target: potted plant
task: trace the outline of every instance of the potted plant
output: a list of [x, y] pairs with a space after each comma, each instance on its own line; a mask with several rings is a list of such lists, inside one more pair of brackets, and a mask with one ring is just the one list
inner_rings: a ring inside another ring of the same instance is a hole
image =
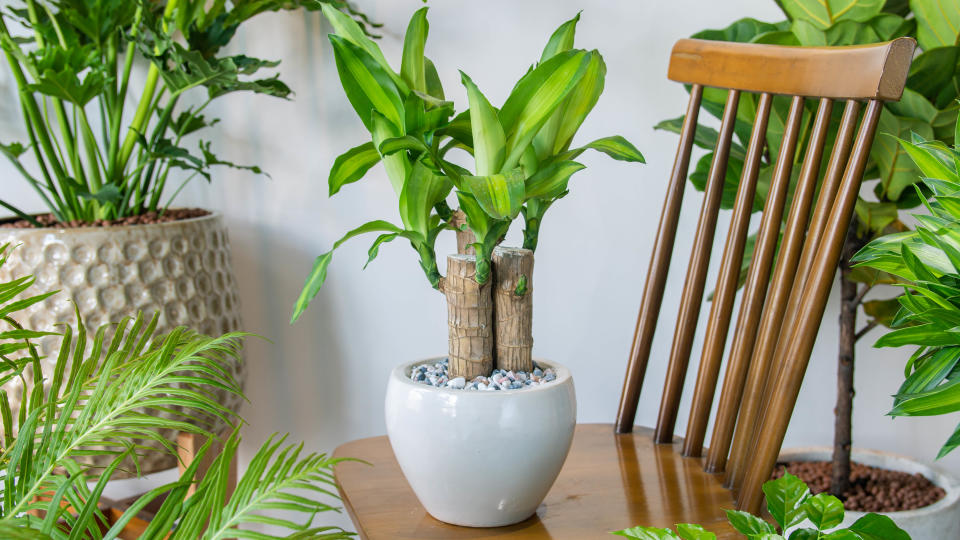
[[[912, 188], [922, 176], [895, 138], [909, 138], [911, 133], [950, 144], [955, 138], [953, 127], [960, 109], [960, 89], [952, 82], [960, 73], [958, 33], [947, 22], [960, 16], [960, 6], [928, 0], [892, 1], [853, 0], [844, 10], [833, 10], [816, 0], [777, 1], [788, 20], [769, 23], [750, 18], [740, 19], [724, 29], [698, 31], [693, 38], [800, 46], [854, 45], [879, 42], [907, 35], [916, 38], [922, 51], [914, 60], [902, 100], [885, 104], [879, 123], [880, 134], [873, 146], [864, 179], [872, 182], [872, 195], [866, 192], [857, 200], [856, 211], [847, 236], [840, 263], [840, 304], [837, 385], [833, 452], [818, 451], [815, 459], [831, 461], [815, 468], [804, 467], [803, 478], [815, 492], [826, 489], [846, 503], [848, 510], [860, 510], [861, 497], [848, 498], [863, 487], [851, 484], [851, 475], [857, 476], [863, 485], [862, 469], [854, 467], [851, 457], [855, 354], [856, 343], [878, 325], [890, 325], [899, 306], [897, 298], [868, 298], [881, 285], [895, 284], [898, 280], [888, 273], [851, 265], [851, 257], [876, 236], [908, 229], [900, 219], [900, 211], [919, 206], [930, 193]], [[737, 127], [724, 192], [723, 207], [732, 208], [750, 132], [747, 128]], [[760, 185], [770, 182], [783, 129], [770, 128], [767, 153], [761, 166]], [[712, 88], [704, 92], [704, 109], [719, 118], [726, 94]], [[706, 154], [697, 164], [689, 179], [697, 189], [703, 190], [713, 153]], [[789, 109], [789, 98], [775, 98], [771, 115], [771, 126], [783, 125]], [[737, 117], [752, 125], [756, 97], [743, 95]], [[697, 144], [712, 153], [716, 142], [716, 131], [699, 125]], [[808, 99], [801, 125], [809, 126], [818, 104]], [[683, 118], [662, 121], [657, 128], [678, 132]], [[810, 130], [803, 128], [796, 155], [804, 156]], [[745, 279], [753, 243], [748, 241], [740, 280]], [[766, 199], [765, 190], [760, 188], [753, 209], [762, 210]], [[830, 132], [835, 132], [841, 116], [836, 107]], [[856, 322], [861, 308], [868, 321], [860, 327]], [[828, 141], [823, 156], [829, 156], [834, 142]], [[799, 175], [799, 167], [793, 167], [793, 182]], [[812, 455], [806, 449], [801, 453], [809, 460]], [[900, 500], [907, 509], [923, 497], [910, 504]]]
[[[55, 368], [44, 381], [41, 374], [41, 356], [35, 341], [49, 336], [51, 332], [27, 330], [18, 321], [29, 306], [44, 302], [54, 293], [25, 296], [35, 281], [30, 275], [0, 283], [0, 423], [3, 440], [0, 457], [5, 480], [0, 488], [0, 536], [7, 538], [49, 539], [82, 538], [218, 538], [247, 536], [239, 528], [266, 522], [308, 538], [348, 538], [354, 536], [338, 528], [313, 525], [315, 514], [336, 509], [321, 500], [335, 499], [331, 470], [336, 461], [320, 454], [302, 454], [302, 446], [284, 445], [284, 438], [271, 437], [256, 453], [232, 494], [227, 493], [228, 470], [238, 451], [240, 420], [208, 389], [214, 386], [241, 397], [242, 391], [229, 366], [240, 356], [242, 334], [234, 333], [212, 338], [180, 326], [164, 337], [157, 334], [158, 317], [125, 319], [117, 323], [112, 341], [105, 339], [106, 325], [89, 335], [82, 322], [63, 328]], [[130, 458], [136, 463], [144, 450], [141, 441], [145, 437], [176, 457], [176, 449], [160, 435], [159, 427], [201, 435], [208, 441], [179, 479], [151, 490], [120, 511], [101, 496], [107, 484]], [[218, 418], [232, 428], [221, 452], [204, 473], [198, 468], [216, 436], [212, 419]], [[28, 377], [34, 377], [33, 390], [25, 393], [18, 413], [13, 415], [9, 397], [22, 391]], [[90, 466], [85, 458], [91, 454], [100, 456], [106, 467]], [[0, 245], [0, 267], [7, 261], [10, 248]], [[292, 515], [277, 519], [264, 511], [290, 511]], [[149, 518], [143, 514], [148, 505], [155, 508]], [[280, 538], [259, 533], [258, 538]]]
[[[955, 336], [955, 329], [960, 322], [960, 302], [955, 292], [960, 283], [960, 210], [955, 203], [960, 187], [960, 146], [951, 148], [939, 140], [927, 140], [916, 134], [909, 140], [899, 142], [922, 173], [922, 189], [934, 195], [926, 205], [929, 214], [918, 214], [916, 230], [887, 235], [874, 240], [852, 258], [857, 265], [896, 276], [905, 292], [898, 300], [900, 307], [893, 321], [893, 328], [876, 342], [877, 347], [917, 346], [916, 350], [907, 363], [905, 379], [894, 398], [894, 407], [889, 414], [893, 416], [926, 416], [960, 412], [960, 341]], [[947, 495], [936, 518], [944, 523], [936, 531], [943, 538], [960, 535], [960, 483], [947, 487]], [[960, 446], [960, 425], [939, 451], [938, 459]], [[935, 525], [932, 516], [927, 525]]]
[[[851, 523], [849, 518], [845, 519], [844, 505], [839, 499], [827, 493], [812, 495], [807, 485], [797, 477], [785, 472], [779, 479], [767, 481], [763, 486], [768, 512], [774, 523], [742, 511], [726, 510], [729, 525], [748, 539], [762, 538], [766, 540], [808, 540], [831, 539], [867, 540], [910, 540], [911, 536], [899, 527], [887, 516], [874, 513], [864, 514]], [[717, 535], [698, 524], [676, 524], [676, 532], [667, 528], [639, 526], [613, 532], [612, 534], [637, 540], [716, 540]]]
[[[425, 7], [414, 14], [407, 29], [399, 74], [388, 64], [380, 50], [347, 15], [326, 6], [322, 10], [336, 32], [330, 36], [339, 75], [347, 97], [371, 135], [371, 140], [346, 152], [334, 162], [329, 178], [331, 195], [360, 178], [375, 164], [382, 162], [399, 203], [401, 226], [383, 220], [371, 221], [347, 233], [330, 251], [318, 257], [293, 310], [295, 321], [323, 284], [334, 250], [347, 240], [363, 233], [379, 233], [369, 251], [369, 263], [383, 244], [402, 237], [412, 245], [431, 286], [444, 294], [448, 307], [449, 347], [447, 357], [403, 363], [390, 374], [386, 402], [386, 423], [393, 449], [408, 481], [427, 511], [441, 521], [470, 526], [499, 526], [521, 521], [532, 515], [555, 479], [569, 449], [575, 421], [575, 401], [572, 378], [566, 368], [554, 362], [533, 361], [531, 330], [534, 252], [544, 213], [567, 193], [570, 176], [584, 167], [573, 159], [590, 147], [624, 161], [643, 162], [641, 154], [621, 136], [607, 137], [576, 148], [571, 139], [602, 93], [606, 68], [600, 53], [573, 48], [578, 16], [560, 26], [551, 37], [539, 61], [519, 80], [501, 108], [493, 107], [469, 76], [461, 73], [470, 109], [455, 116], [453, 102], [447, 101], [434, 64], [423, 55], [428, 29]], [[461, 252], [447, 257], [446, 276], [440, 274], [435, 251], [436, 237], [445, 230], [457, 230]], [[480, 475], [464, 490], [461, 478], [464, 471], [485, 469], [492, 463], [510, 463], [511, 475]], [[498, 247], [511, 224], [522, 216], [525, 227], [523, 248]], [[456, 163], [454, 149], [464, 150], [469, 163]], [[455, 197], [459, 213], [448, 206]]]
[[[79, 323], [70, 302], [75, 302], [87, 323], [95, 327], [144, 311], [158, 314], [158, 332], [165, 333], [182, 324], [211, 335], [240, 328], [239, 297], [232, 268], [229, 239], [221, 216], [202, 209], [171, 208], [171, 203], [186, 183], [199, 176], [209, 181], [215, 166], [238, 167], [215, 156], [210, 143], [196, 138], [218, 121], [204, 113], [211, 102], [233, 92], [252, 92], [286, 99], [291, 90], [276, 76], [264, 77], [261, 72], [278, 63], [223, 51], [242, 24], [263, 12], [301, 7], [316, 9], [324, 1], [362, 19], [344, 0], [209, 2], [194, 0], [107, 2], [22, 0], [0, 14], [0, 45], [19, 91], [26, 141], [0, 145], [0, 149], [49, 209], [47, 214], [31, 215], [0, 194], [0, 205], [15, 216], [0, 222], [0, 243], [19, 244], [0, 280], [16, 275], [36, 275], [35, 291], [63, 290], [64, 294], [32, 307], [26, 315], [36, 329], [49, 330], [58, 322]], [[44, 372], [51, 373], [60, 337], [52, 335], [40, 340]], [[145, 472], [176, 466], [168, 452], [142, 458]], [[225, 393], [220, 396], [231, 409], [241, 406], [239, 398]], [[243, 362], [237, 362], [230, 368], [243, 380]], [[11, 394], [11, 405], [16, 415], [19, 399]], [[146, 71], [141, 87], [135, 73]], [[257, 174], [257, 166], [243, 166]]]

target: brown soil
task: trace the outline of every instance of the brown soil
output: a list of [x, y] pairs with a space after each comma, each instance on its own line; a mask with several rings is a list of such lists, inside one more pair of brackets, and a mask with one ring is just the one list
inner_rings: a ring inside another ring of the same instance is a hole
[[[845, 510], [868, 512], [889, 512], [909, 510], [925, 507], [938, 501], [946, 495], [945, 491], [920, 474], [913, 474], [882, 469], [853, 462], [851, 468], [851, 488], [842, 498]], [[831, 479], [832, 462], [796, 462], [778, 463], [772, 478], [781, 478], [785, 466], [787, 472], [798, 477], [808, 485], [813, 494], [829, 491]]]
[[[92, 222], [88, 222], [76, 220], [65, 222], [60, 222], [50, 213], [35, 215], [35, 219], [45, 227], [56, 228], [103, 227], [154, 224], [172, 222], [206, 216], [212, 213], [206, 210], [197, 208], [174, 208], [166, 211], [161, 214], [154, 212], [112, 220], [99, 220]], [[0, 223], [0, 228], [28, 229], [35, 228], [30, 222], [20, 219], [11, 219]]]

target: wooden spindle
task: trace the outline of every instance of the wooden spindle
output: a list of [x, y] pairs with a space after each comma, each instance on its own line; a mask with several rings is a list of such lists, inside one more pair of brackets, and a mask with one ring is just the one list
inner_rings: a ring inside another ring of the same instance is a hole
[[682, 296], [658, 418], [654, 439], [659, 443], [668, 443], [672, 441], [677, 413], [701, 305], [719, 209], [723, 191], [731, 141], [734, 130], [740, 94], [739, 90], [729, 90], [717, 143], [708, 178]]

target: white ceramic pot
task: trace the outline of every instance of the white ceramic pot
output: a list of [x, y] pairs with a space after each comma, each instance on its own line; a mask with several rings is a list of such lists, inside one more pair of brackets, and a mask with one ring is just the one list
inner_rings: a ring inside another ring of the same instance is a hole
[[[932, 505], [914, 510], [881, 513], [888, 516], [911, 536], [912, 540], [937, 540], [960, 539], [960, 482], [928, 466], [906, 457], [890, 453], [868, 450], [853, 449], [852, 454], [853, 461], [889, 470], [921, 474], [946, 491], [946, 496]], [[832, 461], [832, 449], [825, 447], [806, 447], [781, 451], [779, 461]], [[847, 527], [865, 514], [861, 512], [847, 511], [841, 526]]]
[[534, 514], [558, 475], [571, 445], [576, 418], [576, 402], [573, 380], [567, 368], [554, 363], [537, 361], [556, 370], [558, 380], [532, 388], [492, 392], [436, 388], [409, 380], [410, 369], [429, 361], [419, 361], [398, 366], [390, 375], [386, 398], [386, 424], [390, 442], [404, 475], [423, 506], [436, 519], [456, 525], [479, 527], [504, 526], [522, 521]]
[[[241, 329], [239, 297], [233, 271], [228, 231], [218, 213], [201, 217], [157, 224], [105, 227], [0, 229], [0, 245], [18, 246], [10, 252], [7, 263], [0, 268], [0, 282], [29, 275], [35, 276], [35, 283], [25, 294], [34, 295], [56, 290], [61, 293], [24, 310], [22, 324], [37, 331], [56, 331], [59, 323], [71, 324], [76, 330], [76, 307], [89, 332], [107, 323], [134, 316], [141, 310], [147, 317], [158, 314], [157, 335], [162, 335], [182, 325], [206, 334], [215, 335]], [[140, 459], [141, 471], [146, 473], [177, 467], [176, 457], [167, 452], [150, 452]], [[52, 373], [60, 345], [60, 337], [48, 336], [40, 341], [41, 352], [47, 357], [40, 362], [45, 373]], [[31, 387], [20, 388], [15, 378], [5, 386], [16, 415], [22, 393]], [[237, 411], [244, 400], [225, 391], [212, 389], [220, 402]], [[230, 364], [233, 377], [242, 383], [245, 377], [244, 363]], [[176, 442], [176, 433], [165, 429], [163, 435]], [[214, 429], [221, 431], [227, 426], [218, 420]], [[108, 461], [92, 461], [104, 467]], [[107, 341], [112, 335], [112, 328], [107, 331]]]

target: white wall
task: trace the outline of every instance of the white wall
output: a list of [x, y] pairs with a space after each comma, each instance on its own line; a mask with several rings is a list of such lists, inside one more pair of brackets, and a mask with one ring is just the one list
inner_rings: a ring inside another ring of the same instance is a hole
[[[191, 185], [179, 202], [223, 211], [230, 226], [246, 326], [273, 342], [251, 341], [245, 447], [251, 451], [272, 431], [288, 432], [317, 450], [330, 450], [346, 440], [384, 434], [382, 401], [387, 372], [398, 363], [446, 352], [445, 303], [428, 285], [411, 250], [400, 242], [384, 246], [378, 260], [360, 273], [371, 238], [350, 242], [337, 253], [325, 287], [298, 325], [288, 325], [291, 307], [315, 255], [327, 250], [342, 233], [372, 218], [398, 220], [394, 196], [380, 167], [332, 200], [327, 197], [327, 173], [336, 156], [368, 137], [340, 89], [324, 26], [317, 15], [281, 14], [263, 17], [239, 36], [237, 43], [252, 55], [283, 59], [282, 76], [298, 92], [293, 102], [239, 95], [225, 99], [216, 110], [224, 120], [214, 131], [214, 146], [226, 159], [261, 164], [272, 180], [223, 169], [212, 184]], [[653, 237], [677, 136], [651, 129], [657, 121], [682, 114], [687, 94], [665, 78], [671, 44], [702, 28], [721, 27], [744, 15], [773, 21], [783, 18], [772, 0], [668, 1], [431, 1], [428, 53], [438, 67], [449, 97], [466, 108], [457, 68], [469, 73], [494, 104], [502, 103], [516, 79], [535, 61], [553, 28], [583, 9], [576, 43], [603, 52], [608, 68], [605, 94], [579, 134], [581, 142], [616, 133], [626, 136], [647, 155], [648, 166], [621, 163], [591, 152], [582, 158], [588, 169], [574, 177], [571, 194], [552, 210], [545, 223], [537, 256], [535, 318], [536, 355], [568, 364], [577, 379], [580, 422], [613, 422]], [[958, 419], [892, 419], [884, 417], [901, 377], [907, 350], [874, 350], [870, 345], [882, 333], [876, 329], [858, 347], [855, 445], [899, 452], [930, 462]], [[832, 439], [837, 303], [833, 294], [785, 444], [789, 445], [829, 444]], [[691, 240], [700, 194], [688, 188], [672, 274], [637, 419], [640, 425], [654, 424], [676, 306]], [[388, 59], [398, 64], [403, 32], [410, 14], [423, 4], [417, 0], [359, 0], [360, 7], [385, 24], [381, 45]], [[39, 209], [24, 184], [4, 165], [3, 196]], [[12, 110], [3, 106], [2, 141], [10, 140]], [[958, 470], [959, 451], [938, 465]], [[455, 250], [452, 237], [440, 241], [440, 254]], [[678, 434], [685, 429], [688, 407], [681, 409]], [[693, 350], [695, 359], [703, 343], [699, 334]], [[694, 363], [686, 390], [692, 391]]]

